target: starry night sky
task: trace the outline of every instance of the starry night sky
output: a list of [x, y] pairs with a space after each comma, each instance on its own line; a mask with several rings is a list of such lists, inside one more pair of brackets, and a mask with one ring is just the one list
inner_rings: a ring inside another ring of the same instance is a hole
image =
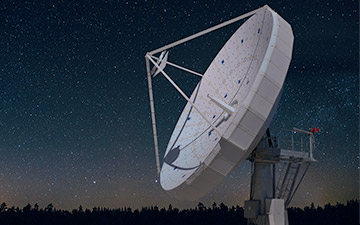
[[[67, 209], [100, 206], [115, 208], [127, 206], [136, 207], [152, 205], [166, 206], [170, 203], [177, 207], [193, 207], [197, 202], [180, 202], [167, 195], [157, 182], [144, 56], [146, 52], [267, 4], [277, 12], [292, 25], [295, 37], [293, 56], [279, 107], [272, 123], [273, 127], [288, 128], [296, 127], [308, 130], [312, 127], [319, 127], [321, 131], [317, 138], [318, 145], [314, 155], [319, 162], [312, 166], [293, 202], [295, 206], [341, 202], [358, 197], [359, 127], [359, 4], [357, 0], [319, 1], [312, 0], [267, 2], [263, 1], [137, 1], [5, 1], [0, 2], [0, 202], [18, 206], [37, 203], [42, 207], [52, 202], [56, 208]], [[173, 49], [168, 57], [171, 61], [203, 73], [217, 52], [242, 22], [230, 26]], [[161, 75], [153, 80], [161, 156], [165, 153], [165, 147], [185, 102]], [[214, 201], [231, 205], [242, 204], [249, 194], [249, 163], [245, 162], [211, 192], [199, 200], [208, 206]], [[199, 81], [196, 77], [168, 69], [188, 95]]]

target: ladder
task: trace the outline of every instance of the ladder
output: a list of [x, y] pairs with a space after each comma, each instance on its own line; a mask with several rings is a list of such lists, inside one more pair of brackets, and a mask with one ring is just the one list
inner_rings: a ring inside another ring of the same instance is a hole
[[275, 197], [286, 200], [285, 201], [286, 208], [289, 204], [291, 200], [296, 189], [294, 191], [295, 184], [302, 164], [290, 161], [289, 161], [283, 165], [283, 171], [280, 176], [278, 182], [276, 189], [277, 196]]

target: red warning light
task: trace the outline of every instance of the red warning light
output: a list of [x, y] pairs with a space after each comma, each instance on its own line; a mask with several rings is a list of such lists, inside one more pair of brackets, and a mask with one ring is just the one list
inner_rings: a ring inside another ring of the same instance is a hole
[[318, 128], [313, 127], [310, 131], [312, 133], [316, 133], [320, 131], [320, 129]]

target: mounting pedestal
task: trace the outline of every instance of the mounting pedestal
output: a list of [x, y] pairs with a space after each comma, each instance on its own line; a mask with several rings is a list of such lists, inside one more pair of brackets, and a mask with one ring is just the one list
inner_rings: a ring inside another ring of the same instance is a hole
[[[272, 139], [268, 129], [266, 135], [259, 144], [248, 159], [252, 165], [251, 187], [250, 194], [250, 200], [245, 201], [244, 217], [248, 219], [248, 225], [289, 225], [287, 214], [287, 208], [306, 173], [311, 162], [315, 162], [312, 156], [312, 152], [314, 145], [314, 134], [309, 132], [294, 128], [291, 132], [302, 134], [309, 137], [308, 152], [304, 151], [303, 139], [301, 139], [301, 151], [297, 151], [293, 148], [296, 144], [292, 135], [291, 142], [291, 150], [279, 148], [276, 138]], [[276, 177], [276, 165], [283, 163], [280, 176]], [[305, 169], [301, 170], [304, 165]]]

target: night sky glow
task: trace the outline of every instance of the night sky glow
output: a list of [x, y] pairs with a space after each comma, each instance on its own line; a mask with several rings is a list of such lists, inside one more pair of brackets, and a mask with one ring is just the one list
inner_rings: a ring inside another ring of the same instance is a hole
[[[194, 207], [199, 200], [209, 207], [212, 202], [223, 202], [229, 205], [242, 204], [249, 194], [250, 167], [248, 162], [243, 163], [209, 194], [194, 202], [180, 202], [165, 193], [157, 182], [144, 57], [146, 52], [267, 4], [291, 24], [295, 35], [293, 57], [285, 84], [282, 98], [271, 126], [290, 129], [296, 127], [308, 130], [313, 127], [319, 127], [321, 131], [317, 138], [318, 145], [314, 155], [319, 162], [313, 165], [293, 201], [294, 206], [342, 202], [358, 197], [359, 131], [359, 4], [356, 0], [321, 1], [314, 0], [269, 2], [261, 1], [149, 1], [5, 1], [0, 2], [0, 200], [8, 205], [21, 206], [38, 203], [41, 208], [52, 202], [56, 208], [68, 209], [77, 208], [80, 204], [85, 208], [100, 206], [115, 208], [127, 206], [136, 207], [155, 205], [161, 206]], [[171, 61], [203, 73], [217, 52], [242, 22], [230, 26], [173, 49], [168, 56]], [[160, 146], [160, 156], [164, 155], [166, 144], [186, 101], [159, 75], [153, 80]], [[173, 77], [189, 95], [199, 79], [173, 70]]]

